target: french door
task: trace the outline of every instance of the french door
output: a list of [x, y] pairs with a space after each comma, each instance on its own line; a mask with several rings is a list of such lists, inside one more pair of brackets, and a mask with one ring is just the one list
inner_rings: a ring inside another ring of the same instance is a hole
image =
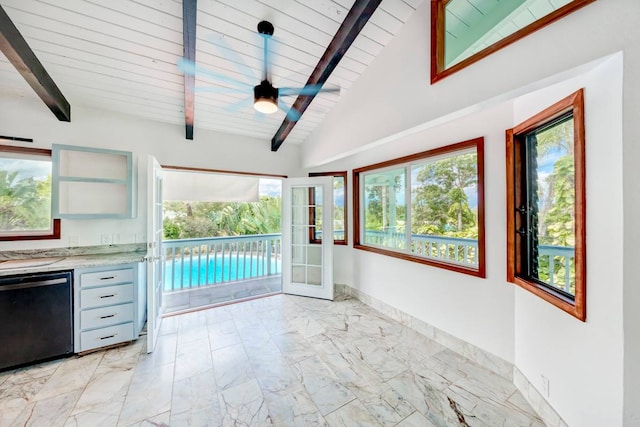
[[283, 186], [282, 269], [283, 293], [333, 300], [334, 293], [332, 253], [333, 245], [333, 178], [325, 176], [306, 178], [285, 179]]
[[162, 186], [163, 182], [161, 166], [153, 156], [149, 156], [147, 190], [148, 194], [147, 213], [147, 353], [151, 352], [155, 349], [162, 319], [163, 272], [162, 239], [163, 235], [162, 224]]

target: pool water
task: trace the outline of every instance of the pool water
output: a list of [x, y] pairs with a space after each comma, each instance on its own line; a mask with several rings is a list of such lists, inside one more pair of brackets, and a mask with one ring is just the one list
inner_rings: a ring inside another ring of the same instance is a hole
[[182, 262], [169, 260], [165, 262], [164, 285], [165, 291], [169, 291], [202, 286], [266, 276], [270, 274], [277, 274], [281, 272], [280, 260], [272, 259], [270, 269], [267, 268], [267, 261], [261, 257], [242, 256], [236, 257], [232, 255], [208, 260], [204, 259], [185, 260]]

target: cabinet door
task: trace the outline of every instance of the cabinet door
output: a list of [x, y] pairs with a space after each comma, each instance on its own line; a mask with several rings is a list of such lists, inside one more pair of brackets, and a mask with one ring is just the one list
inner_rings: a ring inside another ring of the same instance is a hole
[[57, 218], [80, 219], [111, 218], [131, 218], [135, 216], [133, 157], [131, 152], [54, 144], [52, 148], [52, 156], [53, 166], [52, 181], [53, 215]]

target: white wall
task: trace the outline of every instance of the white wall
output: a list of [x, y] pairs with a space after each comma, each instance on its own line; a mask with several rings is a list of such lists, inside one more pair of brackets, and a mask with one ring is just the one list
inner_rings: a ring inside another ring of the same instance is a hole
[[623, 261], [621, 256], [623, 245], [622, 209], [623, 205], [622, 182], [622, 56], [618, 55], [585, 76], [519, 98], [514, 104], [515, 122], [519, 123], [581, 87], [585, 88], [587, 239], [587, 321], [583, 323], [518, 287], [515, 300], [515, 338], [516, 364], [522, 372], [544, 396], [541, 375], [549, 379], [550, 386], [548, 400], [570, 425], [583, 426], [622, 425], [623, 389], [623, 334], [622, 311], [623, 283]]
[[161, 164], [270, 174], [299, 175], [299, 146], [285, 143], [276, 154], [270, 151], [270, 142], [198, 129], [192, 142], [184, 139], [184, 126], [156, 122], [105, 111], [85, 108], [72, 104], [72, 122], [59, 122], [38, 98], [0, 97], [0, 127], [2, 135], [8, 135], [33, 138], [35, 143], [22, 145], [49, 149], [53, 143], [105, 148], [132, 151], [137, 164], [138, 184], [138, 216], [129, 220], [62, 220], [62, 239], [16, 242], [0, 242], [0, 251], [26, 249], [68, 247], [70, 236], [78, 236], [80, 246], [100, 245], [102, 235], [117, 236], [120, 243], [141, 243], [146, 235], [146, 177], [148, 154], [154, 155]]
[[[637, 285], [637, 261], [640, 257], [640, 225], [636, 219], [640, 208], [640, 168], [636, 165], [640, 154], [640, 84], [637, 77], [640, 66], [640, 3], [636, 0], [600, 0], [434, 85], [429, 85], [429, 2], [425, 2], [408, 22], [303, 147], [303, 164], [314, 171], [350, 169], [472, 137], [485, 135], [487, 146], [487, 280], [482, 280], [352, 249], [337, 261], [347, 260], [353, 268], [337, 267], [352, 286], [516, 364], [537, 389], [541, 389], [541, 374], [550, 379], [549, 401], [570, 426], [640, 425], [640, 310], [640, 289]], [[587, 282], [587, 323], [580, 322], [521, 289], [505, 283], [505, 232], [504, 130], [567, 95], [580, 86], [586, 86], [587, 172]], [[502, 102], [519, 99], [511, 113], [501, 110]]]

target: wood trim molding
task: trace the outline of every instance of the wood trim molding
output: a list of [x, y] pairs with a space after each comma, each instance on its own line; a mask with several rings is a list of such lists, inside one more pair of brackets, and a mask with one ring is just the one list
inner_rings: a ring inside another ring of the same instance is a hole
[[59, 120], [69, 122], [71, 121], [71, 108], [69, 103], [28, 44], [20, 33], [3, 8], [0, 5], [0, 49], [17, 70], [41, 99]]
[[[318, 63], [311, 74], [305, 85], [322, 85], [326, 82], [364, 26], [375, 11], [382, 0], [355, 0], [355, 1]], [[297, 122], [286, 117], [271, 141], [272, 145], [271, 150], [276, 152], [295, 126]], [[302, 116], [315, 97], [315, 95], [299, 95], [294, 103], [292, 107]]]
[[0, 145], [0, 152], [20, 153], [34, 155], [51, 156], [53, 152], [49, 149], [45, 149], [30, 147], [23, 147], [8, 145]]
[[258, 177], [269, 177], [286, 179], [289, 176], [285, 175], [272, 174], [264, 173], [258, 173], [239, 171], [212, 169], [192, 167], [169, 165], [161, 165], [162, 169], [167, 169], [181, 171], [203, 172], [210, 173], [216, 173], [234, 175], [240, 175]]
[[[517, 285], [582, 321], [586, 321], [586, 197], [584, 102], [584, 90], [580, 89], [506, 132], [507, 231], [507, 281]], [[515, 230], [520, 227], [514, 208], [522, 198], [518, 178], [521, 174], [521, 161], [519, 152], [520, 136], [555, 119], [572, 109], [574, 124], [575, 204], [575, 257], [576, 281], [574, 302], [520, 276], [521, 272], [520, 240], [516, 235]]]
[[51, 240], [60, 239], [61, 235], [61, 220], [56, 218], [52, 222], [52, 232], [45, 234], [23, 235], [4, 235], [0, 236], [0, 241], [20, 241], [43, 240]]
[[491, 45], [479, 52], [448, 68], [444, 67], [444, 55], [445, 51], [444, 40], [445, 29], [444, 25], [445, 9], [446, 3], [451, 0], [431, 0], [431, 84], [435, 83], [440, 80], [465, 68], [470, 65], [519, 40], [541, 29], [583, 7], [597, 0], [575, 0], [510, 35]]
[[[197, 7], [197, 0], [182, 0], [183, 18], [183, 56], [185, 60], [195, 63], [196, 57], [196, 29]], [[184, 73], [184, 102], [185, 124], [185, 136], [187, 140], [193, 140], [194, 136], [194, 104], [195, 76], [188, 73]]]
[[[486, 250], [484, 184], [484, 138], [480, 137], [469, 140], [382, 162], [358, 168], [352, 171], [353, 192], [352, 201], [353, 205], [354, 241], [353, 247], [357, 249], [441, 268], [456, 272], [470, 275], [481, 278], [486, 278]], [[477, 159], [478, 217], [478, 269], [442, 261], [438, 261], [414, 255], [408, 252], [403, 252], [377, 247], [370, 246], [361, 241], [360, 235], [361, 227], [360, 198], [360, 173], [385, 168], [396, 165], [402, 165], [427, 158], [465, 150], [475, 147]]]

